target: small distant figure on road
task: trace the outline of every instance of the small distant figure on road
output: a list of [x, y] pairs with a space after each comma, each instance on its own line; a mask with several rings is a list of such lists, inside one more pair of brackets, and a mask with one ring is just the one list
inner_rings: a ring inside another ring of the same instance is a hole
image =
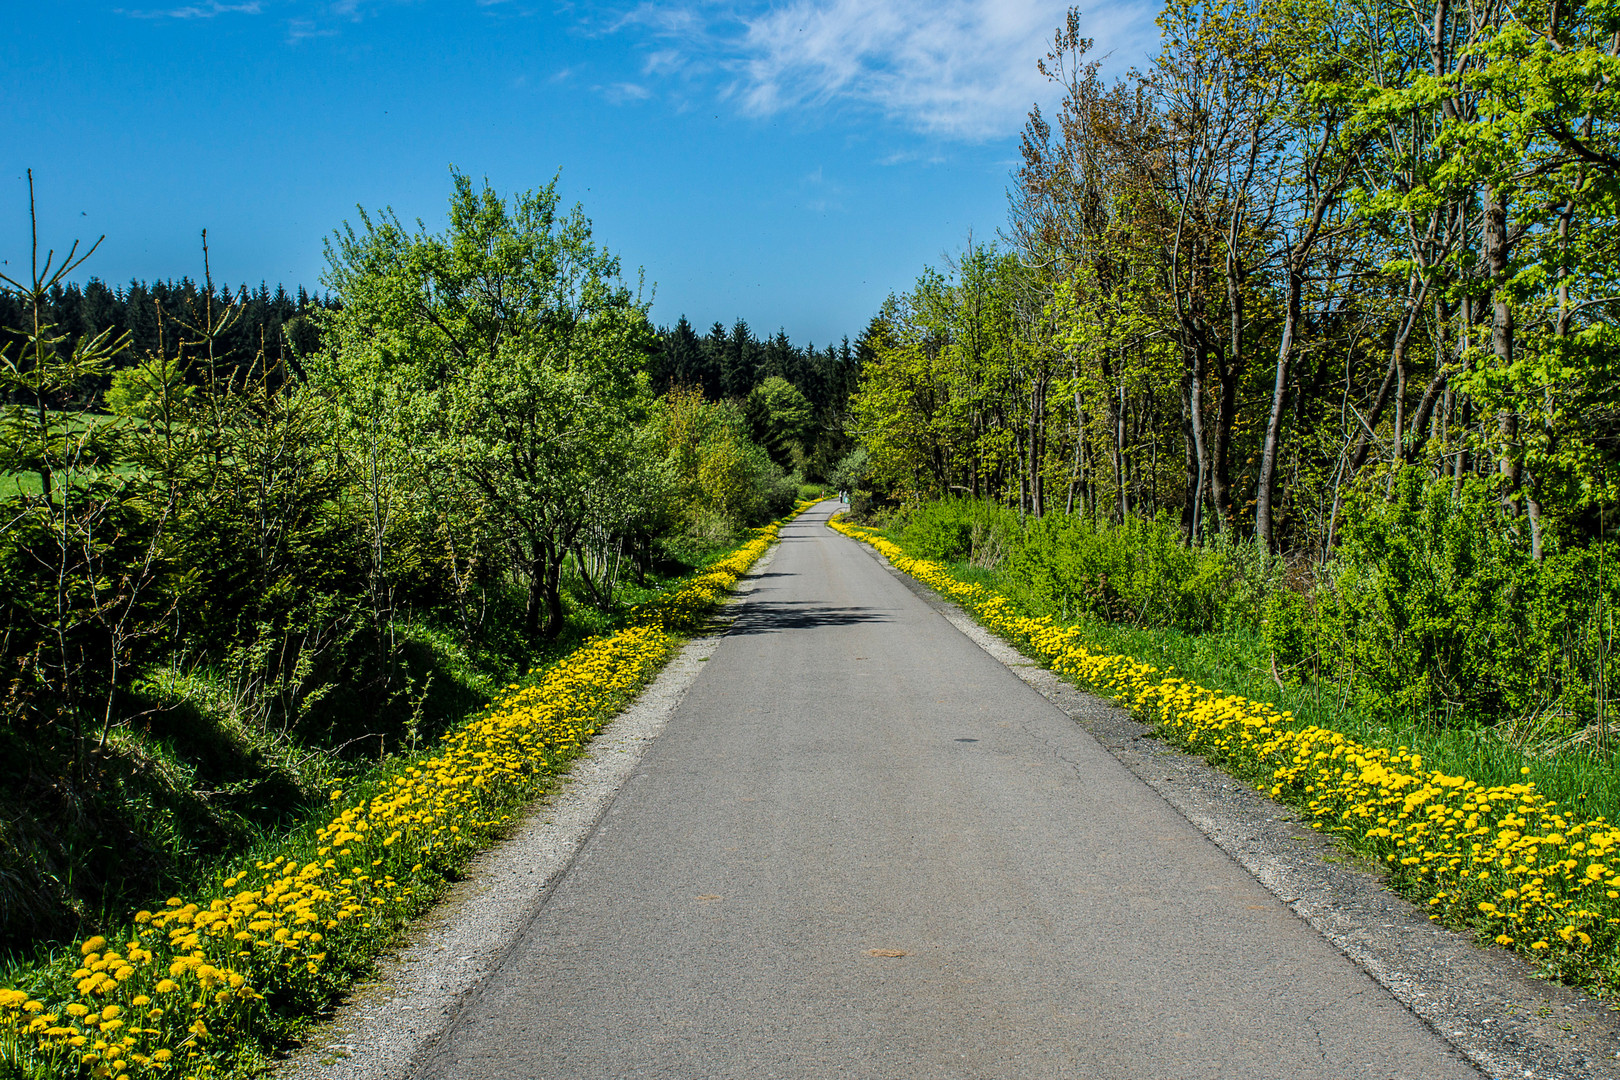
[[840, 490], [839, 495], [839, 500], [841, 504], [847, 504], [847, 492], [843, 490]]

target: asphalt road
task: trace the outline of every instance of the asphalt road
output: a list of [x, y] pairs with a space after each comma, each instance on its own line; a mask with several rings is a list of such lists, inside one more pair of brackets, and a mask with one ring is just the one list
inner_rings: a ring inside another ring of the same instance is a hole
[[1093, 738], [956, 629], [859, 545], [823, 527], [833, 504], [823, 504], [784, 529], [777, 555], [669, 723], [518, 943], [462, 1010], [417, 1075], [436, 1078], [959, 1078], [1447, 1078], [1479, 1075], [1452, 1049], [1101, 748]]

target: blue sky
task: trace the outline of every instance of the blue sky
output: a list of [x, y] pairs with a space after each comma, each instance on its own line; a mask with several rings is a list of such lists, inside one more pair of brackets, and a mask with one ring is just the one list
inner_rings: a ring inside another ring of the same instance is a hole
[[[124, 4], [10, 4], [0, 18], [0, 255], [8, 274], [27, 258], [25, 167], [34, 168], [44, 244], [107, 238], [84, 272], [112, 282], [200, 274], [199, 230], [207, 227], [216, 281], [317, 286], [324, 265], [321, 241], [363, 205], [442, 227], [451, 163], [507, 192], [541, 185], [559, 172], [563, 200], [582, 203], [599, 240], [657, 285], [653, 319], [669, 325], [683, 312], [698, 324], [744, 316], [760, 334], [782, 327], [799, 343], [856, 335], [887, 293], [908, 287], [923, 266], [1002, 225], [1022, 120], [1032, 102], [1052, 97], [1034, 66], [1066, 5], [1032, 0], [792, 0], [786, 3], [685, 2], [606, 5], [492, 0], [193, 3], [131, 0]], [[1132, 0], [1088, 6], [1082, 24], [1124, 66], [1151, 44], [1153, 7]]]

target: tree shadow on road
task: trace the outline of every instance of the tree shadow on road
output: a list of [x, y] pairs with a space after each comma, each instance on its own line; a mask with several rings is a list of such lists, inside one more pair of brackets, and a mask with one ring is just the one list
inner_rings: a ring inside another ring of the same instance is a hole
[[750, 601], [741, 607], [729, 630], [730, 634], [760, 634], [818, 627], [888, 622], [890, 617], [881, 611], [865, 608], [831, 607], [808, 602], [792, 602]]

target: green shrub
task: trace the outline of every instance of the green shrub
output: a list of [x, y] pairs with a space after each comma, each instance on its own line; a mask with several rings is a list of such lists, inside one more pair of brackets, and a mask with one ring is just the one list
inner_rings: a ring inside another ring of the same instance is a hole
[[1562, 549], [1552, 542], [1542, 562], [1532, 559], [1528, 537], [1482, 481], [1454, 495], [1451, 485], [1407, 469], [1389, 497], [1381, 487], [1351, 500], [1338, 550], [1328, 564], [1297, 564], [1292, 572], [1257, 544], [1220, 537], [1201, 546], [1187, 546], [1176, 523], [1166, 517], [1113, 524], [1060, 513], [1021, 522], [1015, 510], [994, 503], [955, 498], [908, 507], [896, 538], [913, 556], [993, 570], [995, 585], [1029, 613], [1194, 634], [1257, 632], [1266, 652], [1256, 670], [1283, 684], [1331, 681], [1335, 698], [1377, 723], [1426, 722], [1443, 728], [1511, 723], [1533, 740], [1547, 744], [1605, 733], [1595, 722], [1608, 708], [1618, 549], [1609, 543]]
[[1174, 628], [1189, 632], [1259, 627], [1269, 596], [1281, 586], [1281, 563], [1254, 544], [1218, 541], [1197, 548], [1186, 545], [1176, 524], [1167, 517], [1114, 524], [1061, 513], [1022, 522], [1014, 509], [984, 500], [950, 498], [910, 507], [897, 537], [909, 552], [928, 559], [972, 563], [977, 568], [995, 571], [998, 586], [1031, 612], [1069, 617], [1083, 615], [1111, 622]]
[[1270, 658], [1271, 673], [1275, 679], [1288, 685], [1296, 685], [1303, 681], [1303, 671], [1315, 657], [1312, 617], [1314, 613], [1308, 608], [1305, 596], [1292, 589], [1278, 588], [1268, 596], [1261, 621], [1261, 634]]
[[1263, 597], [1275, 582], [1274, 560], [1248, 546], [1220, 543], [1204, 546], [1186, 545], [1176, 524], [1164, 515], [1152, 520], [1128, 519], [1122, 524], [1096, 523], [1080, 517], [1054, 514], [1027, 524], [1021, 545], [1009, 555], [1004, 571], [1008, 586], [1031, 611], [1063, 615], [1083, 614], [1116, 622], [1202, 632], [1237, 626], [1254, 626], [1259, 620]]
[[923, 558], [948, 561], [965, 560], [971, 552], [972, 523], [970, 505], [963, 500], [951, 499], [921, 505], [912, 510], [901, 533], [901, 541], [908, 550]]
[[1392, 499], [1365, 495], [1348, 513], [1342, 543], [1318, 588], [1319, 618], [1315, 651], [1325, 672], [1346, 684], [1359, 707], [1377, 717], [1427, 716], [1444, 723], [1465, 725], [1525, 720], [1571, 733], [1595, 718], [1601, 689], [1607, 682], [1607, 653], [1616, 593], [1611, 569], [1616, 553], [1611, 543], [1549, 552], [1539, 565], [1532, 557], [1528, 541], [1483, 483], [1471, 484], [1455, 496], [1449, 483], [1430, 481], [1413, 469], [1399, 477]]
[[981, 568], [994, 569], [1013, 550], [1021, 544], [1023, 527], [1015, 510], [993, 502], [963, 498], [949, 498], [909, 507], [902, 532], [902, 542], [910, 551], [932, 553], [924, 557], [949, 561], [968, 561]]

